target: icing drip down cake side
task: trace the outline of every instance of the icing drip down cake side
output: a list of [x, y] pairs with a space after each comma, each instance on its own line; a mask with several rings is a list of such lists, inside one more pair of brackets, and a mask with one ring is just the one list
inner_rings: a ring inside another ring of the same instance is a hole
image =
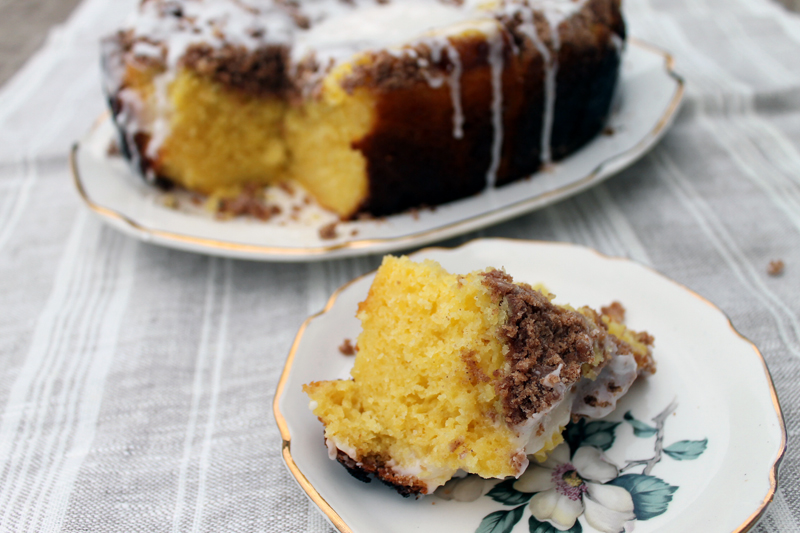
[[218, 196], [233, 195], [246, 186], [274, 184], [291, 179], [300, 183], [323, 205], [345, 220], [363, 214], [382, 216], [415, 207], [445, 203], [526, 177], [582, 147], [604, 127], [618, 75], [625, 34], [619, 0], [144, 0], [123, 29], [104, 40], [102, 50], [105, 89], [126, 156], [148, 180]]
[[651, 349], [653, 339], [646, 333], [636, 333], [623, 326], [624, 308], [617, 302], [598, 313], [587, 307], [577, 309], [552, 303], [552, 296], [516, 282], [505, 272], [489, 269], [464, 275], [449, 274], [435, 261], [418, 262], [387, 256], [380, 267], [366, 299], [359, 306], [357, 315], [362, 324], [351, 379], [313, 382], [304, 386], [313, 412], [322, 422], [329, 457], [339, 461], [354, 477], [368, 482], [372, 474], [406, 496], [430, 494], [460, 471], [488, 478], [520, 477], [532, 458], [542, 461], [563, 439], [561, 433], [572, 417], [601, 417], [609, 414], [639, 375], [655, 372]]

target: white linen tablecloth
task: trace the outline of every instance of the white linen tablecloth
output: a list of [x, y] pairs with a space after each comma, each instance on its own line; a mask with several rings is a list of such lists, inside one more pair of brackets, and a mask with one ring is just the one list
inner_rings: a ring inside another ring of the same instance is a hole
[[[318, 532], [332, 529], [287, 473], [280, 455], [280, 437], [270, 409], [277, 381], [296, 331], [306, 316], [319, 310], [339, 285], [378, 266], [379, 257], [305, 264], [266, 264], [205, 257], [140, 243], [102, 225], [80, 202], [70, 180], [67, 150], [105, 108], [99, 81], [98, 38], [116, 27], [133, 7], [134, 0], [86, 0], [64, 25], [53, 30], [42, 50], [0, 91], [0, 519], [0, 531], [84, 532], [153, 531]], [[800, 19], [767, 0], [627, 0], [624, 5], [632, 34], [673, 52], [688, 83], [686, 102], [673, 128], [653, 151], [632, 168], [577, 197], [510, 222], [446, 243], [453, 245], [482, 235], [574, 242], [646, 263], [718, 304], [766, 356], [786, 418], [789, 442], [775, 499], [756, 531], [800, 531], [800, 448], [796, 445], [800, 412]], [[772, 259], [783, 259], [787, 268], [781, 277], [768, 276], [767, 266]]]

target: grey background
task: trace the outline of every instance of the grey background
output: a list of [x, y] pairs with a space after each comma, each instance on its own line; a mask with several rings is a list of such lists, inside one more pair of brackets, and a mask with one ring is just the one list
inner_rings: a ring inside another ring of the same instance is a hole
[[[308, 315], [319, 310], [336, 287], [378, 265], [379, 257], [295, 265], [267, 264], [218, 259], [161, 248], [130, 239], [101, 224], [81, 204], [72, 186], [66, 155], [71, 143], [86, 131], [104, 107], [98, 74], [97, 39], [124, 19], [134, 0], [85, 0], [66, 24], [45, 35], [49, 24], [65, 16], [73, 2], [32, 0], [0, 1], [0, 37], [14, 43], [3, 50], [2, 67], [6, 77], [43, 41], [46, 45], [0, 89], [0, 441], [0, 531], [91, 532], [143, 531], [325, 532], [331, 529], [288, 475], [280, 457], [280, 438], [270, 410], [275, 386], [296, 330]], [[719, 305], [739, 330], [758, 345], [770, 365], [786, 418], [789, 446], [780, 477], [780, 489], [757, 531], [800, 531], [800, 298], [800, 20], [764, 0], [625, 0], [631, 34], [670, 50], [687, 82], [686, 101], [672, 129], [649, 155], [613, 179], [569, 200], [509, 222], [444, 243], [450, 245], [485, 236], [573, 242], [650, 265]], [[766, 267], [771, 259], [783, 259], [787, 266], [782, 277], [769, 277]]]

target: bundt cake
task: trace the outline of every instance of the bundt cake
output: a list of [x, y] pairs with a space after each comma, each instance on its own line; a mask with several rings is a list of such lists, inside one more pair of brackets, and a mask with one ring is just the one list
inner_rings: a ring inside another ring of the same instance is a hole
[[563, 440], [561, 434], [572, 416], [602, 417], [611, 412], [639, 374], [656, 371], [651, 352], [652, 336], [633, 332], [622, 325], [623, 309], [618, 302], [600, 314], [586, 307], [577, 309], [552, 303], [552, 296], [523, 283], [514, 283], [509, 275], [493, 268], [464, 275], [450, 274], [432, 260], [417, 264], [406, 258], [385, 257], [366, 298], [359, 306], [357, 315], [362, 325], [351, 379], [313, 382], [304, 386], [313, 413], [321, 420], [330, 457], [339, 461], [354, 476], [367, 482], [373, 474], [405, 495], [430, 494], [460, 470], [490, 479], [521, 475], [528, 464], [528, 454], [541, 459]]
[[122, 151], [145, 177], [156, 183], [175, 184], [207, 195], [234, 195], [243, 187], [293, 180], [304, 186], [320, 203], [346, 220], [360, 214], [381, 216], [420, 206], [440, 204], [523, 178], [578, 149], [600, 131], [609, 112], [626, 32], [618, 0], [144, 0], [125, 27], [102, 42], [105, 90], [122, 140]]

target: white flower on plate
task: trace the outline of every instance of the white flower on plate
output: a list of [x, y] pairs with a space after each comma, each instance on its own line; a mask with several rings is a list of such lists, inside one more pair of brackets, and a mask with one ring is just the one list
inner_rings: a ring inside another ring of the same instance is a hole
[[627, 522], [635, 519], [633, 501], [630, 493], [622, 487], [604, 484], [618, 477], [619, 472], [616, 466], [609, 462], [598, 448], [587, 446], [580, 447], [570, 460], [568, 445], [562, 444], [551, 452], [547, 460], [541, 464], [532, 463], [514, 484], [513, 488], [521, 492], [535, 493], [530, 502], [531, 514], [541, 522], [548, 522], [557, 529], [564, 531], [571, 529], [582, 513], [590, 525], [602, 533], [618, 533], [625, 530]]
[[446, 500], [453, 500], [461, 502], [472, 502], [483, 496], [488, 487], [484, 479], [476, 475], [467, 475], [463, 477], [455, 477], [447, 482], [442, 486], [436, 489], [435, 494], [439, 497]]

